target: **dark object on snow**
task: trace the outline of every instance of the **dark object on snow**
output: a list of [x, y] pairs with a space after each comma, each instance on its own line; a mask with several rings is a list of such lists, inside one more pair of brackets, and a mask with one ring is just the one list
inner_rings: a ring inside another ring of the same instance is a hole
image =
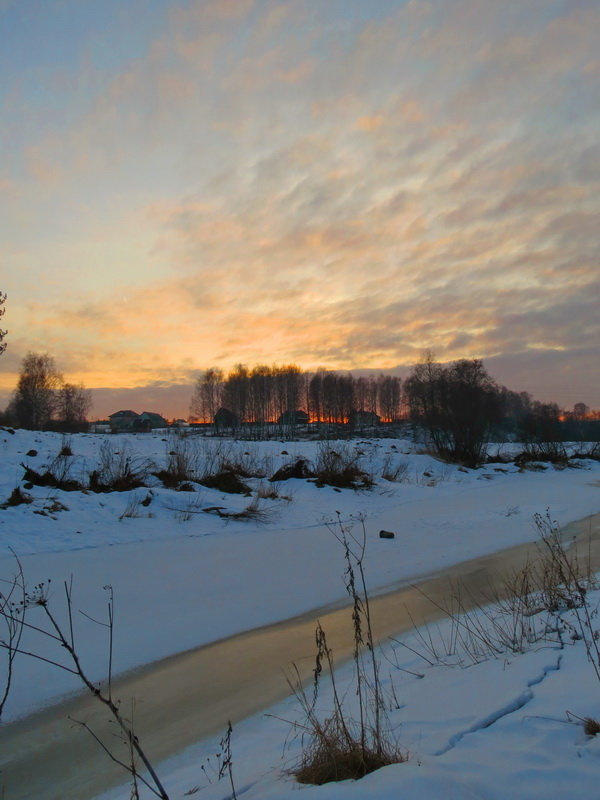
[[395, 533], [390, 531], [382, 530], [381, 529], [378, 536], [382, 539], [394, 539], [395, 537]]
[[5, 509], [23, 504], [29, 504], [33, 502], [33, 498], [25, 493], [17, 485], [13, 490], [10, 496], [4, 503], [0, 505], [0, 509]]
[[58, 488], [64, 491], [78, 491], [84, 488], [77, 480], [54, 475], [51, 471], [47, 470], [43, 473], [39, 473], [23, 463], [20, 463], [24, 470], [23, 481], [37, 486]]
[[277, 482], [287, 480], [292, 478], [303, 479], [314, 477], [314, 473], [310, 470], [307, 459], [298, 458], [295, 462], [291, 462], [281, 467], [269, 480], [272, 482]]
[[250, 494], [250, 488], [247, 484], [243, 483], [235, 473], [230, 471], [223, 471], [216, 474], [207, 476], [198, 482], [208, 488], [212, 488], [225, 493], [234, 493], [248, 495]]
[[26, 455], [29, 457], [34, 457], [38, 455], [38, 451], [34, 449], [30, 449], [27, 453]]

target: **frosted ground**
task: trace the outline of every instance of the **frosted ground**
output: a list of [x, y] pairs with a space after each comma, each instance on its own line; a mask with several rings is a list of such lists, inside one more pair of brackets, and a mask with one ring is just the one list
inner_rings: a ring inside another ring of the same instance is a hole
[[[267, 497], [272, 486], [267, 479], [283, 465], [302, 456], [314, 462], [320, 445], [313, 442], [198, 442], [198, 460], [229, 457], [266, 476], [245, 478], [251, 496], [228, 494], [193, 483], [189, 491], [167, 490], [155, 476], [133, 492], [94, 493], [35, 486], [24, 490], [32, 502], [0, 510], [1, 574], [12, 574], [14, 563], [9, 547], [20, 556], [29, 584], [50, 578], [56, 587], [73, 573], [76, 604], [93, 615], [101, 613], [107, 599], [102, 587], [110, 583], [116, 596], [115, 671], [121, 671], [246, 630], [345, 599], [341, 550], [324, 522], [364, 514], [367, 534], [367, 578], [372, 594], [435, 572], [460, 561], [536, 538], [532, 515], [547, 510], [561, 525], [600, 511], [598, 462], [580, 461], [577, 469], [522, 470], [501, 460], [474, 471], [448, 465], [416, 450], [412, 442], [388, 439], [355, 442], [363, 467], [375, 481], [369, 490], [336, 489], [298, 478], [279, 483], [277, 497]], [[581, 646], [545, 644], [519, 656], [508, 655], [471, 666], [432, 667], [403, 648], [386, 686], [399, 700], [390, 717], [401, 744], [411, 756], [407, 763], [386, 768], [354, 784], [300, 787], [285, 772], [297, 757], [298, 740], [282, 751], [289, 729], [273, 717], [256, 717], [237, 725], [233, 735], [235, 786], [246, 798], [317, 798], [510, 798], [594, 796], [600, 764], [599, 744], [566, 720], [566, 709], [580, 716], [600, 716], [599, 684]], [[154, 434], [134, 436], [77, 435], [70, 439], [69, 476], [84, 483], [101, 460], [101, 448], [153, 463], [158, 472], [178, 445], [172, 437]], [[22, 482], [25, 464], [42, 473], [63, 446], [61, 435], [0, 431], [0, 503]], [[4, 721], [32, 711], [77, 688], [68, 675], [26, 659], [19, 667]], [[162, 767], [172, 798], [199, 787], [195, 795], [214, 800], [228, 796], [226, 783], [209, 781], [214, 742], [204, 742]], [[78, 636], [88, 664], [99, 664], [95, 679], [101, 679], [106, 649], [95, 628], [81, 623]], [[288, 700], [272, 713], [293, 720], [298, 712]], [[395, 531], [395, 540], [379, 540], [379, 529]], [[226, 517], [252, 506], [247, 518]], [[129, 797], [127, 788], [110, 797]], [[426, 677], [411, 676], [405, 668]]]

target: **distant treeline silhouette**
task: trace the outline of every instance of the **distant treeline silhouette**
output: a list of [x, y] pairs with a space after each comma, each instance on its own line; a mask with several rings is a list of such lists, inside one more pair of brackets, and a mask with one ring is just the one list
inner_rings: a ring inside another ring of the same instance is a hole
[[257, 436], [263, 436], [265, 426], [276, 424], [286, 428], [313, 423], [361, 430], [404, 422], [416, 423], [425, 429], [436, 452], [448, 459], [470, 465], [479, 464], [492, 435], [499, 441], [513, 438], [523, 442], [597, 440], [600, 426], [584, 403], [577, 403], [572, 412], [563, 412], [556, 403], [542, 403], [533, 399], [527, 392], [516, 392], [496, 383], [478, 359], [462, 359], [446, 364], [437, 363], [430, 353], [419, 364], [415, 365], [404, 382], [397, 376], [383, 373], [366, 377], [322, 369], [315, 372], [302, 371], [297, 365], [247, 367], [239, 364], [226, 375], [218, 368], [208, 369], [196, 382], [190, 408], [192, 416], [206, 423], [214, 423], [216, 429], [240, 430], [242, 426], [252, 428]]
[[358, 377], [327, 370], [304, 372], [296, 365], [273, 366], [258, 365], [250, 369], [243, 365], [238, 365], [226, 375], [218, 368], [210, 368], [196, 382], [190, 407], [191, 415], [204, 422], [212, 422], [220, 409], [225, 408], [241, 423], [263, 424], [284, 421], [295, 422], [295, 412], [302, 410], [309, 421], [342, 424], [350, 422], [357, 413], [369, 419], [389, 422], [400, 419], [402, 412], [401, 378], [384, 374], [367, 377]]

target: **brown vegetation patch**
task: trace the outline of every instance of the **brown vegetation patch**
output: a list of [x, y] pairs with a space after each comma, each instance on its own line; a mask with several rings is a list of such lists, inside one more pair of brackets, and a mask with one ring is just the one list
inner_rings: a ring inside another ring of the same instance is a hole
[[325, 723], [324, 728], [303, 755], [302, 762], [293, 773], [298, 782], [305, 784], [322, 785], [329, 782], [359, 779], [380, 768], [394, 763], [403, 763], [407, 758], [397, 750], [379, 750], [364, 746], [358, 742], [348, 741], [344, 731], [338, 730], [336, 726]]
[[242, 481], [234, 472], [228, 471], [222, 471], [215, 474], [206, 476], [199, 482], [207, 488], [217, 489], [222, 492], [236, 494], [241, 494], [250, 495], [250, 487]]
[[0, 505], [0, 508], [4, 509], [17, 506], [23, 504], [30, 504], [34, 501], [32, 497], [21, 490], [21, 488], [17, 486], [13, 490], [10, 496], [4, 503]]
[[34, 485], [45, 487], [57, 488], [66, 491], [78, 491], [84, 488], [81, 483], [71, 478], [60, 476], [49, 470], [47, 470], [43, 473], [38, 472], [25, 464], [20, 464], [24, 469], [23, 480]]
[[301, 458], [283, 465], [279, 470], [278, 469], [269, 480], [272, 482], [277, 482], [292, 479], [304, 479], [314, 477], [314, 472], [310, 469], [308, 460]]

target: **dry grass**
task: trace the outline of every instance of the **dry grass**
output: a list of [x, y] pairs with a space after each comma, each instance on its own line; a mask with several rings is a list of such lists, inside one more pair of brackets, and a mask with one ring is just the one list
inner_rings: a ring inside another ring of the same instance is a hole
[[390, 482], [403, 482], [407, 479], [408, 463], [396, 461], [392, 455], [388, 453], [383, 462], [381, 472], [381, 478]]
[[307, 459], [301, 458], [297, 458], [285, 464], [273, 474], [269, 480], [272, 482], [279, 482], [291, 479], [305, 479], [314, 477], [314, 474]]
[[98, 468], [91, 472], [89, 478], [89, 489], [99, 493], [116, 491], [123, 492], [146, 486], [146, 482], [151, 466], [149, 462], [133, 456], [128, 445], [123, 445], [119, 451], [114, 451], [114, 444], [108, 440], [102, 442], [100, 449], [100, 462]]
[[324, 722], [317, 734], [313, 736], [310, 743], [304, 750], [300, 761], [293, 773], [299, 783], [317, 785], [338, 781], [359, 779], [376, 770], [393, 763], [402, 763], [407, 758], [396, 750], [374, 749], [367, 745], [363, 746], [359, 740], [348, 738], [344, 729], [340, 728], [335, 717]]
[[314, 471], [316, 478], [316, 486], [328, 485], [338, 488], [349, 488], [353, 489], [370, 488], [373, 484], [373, 478], [362, 468], [361, 453], [347, 445], [340, 445], [334, 450], [328, 443], [319, 447]]
[[33, 502], [33, 498], [27, 493], [23, 492], [21, 488], [19, 486], [15, 487], [6, 501], [0, 505], [0, 509], [6, 509], [10, 507], [13, 507], [24, 504], [30, 504]]
[[600, 722], [595, 719], [591, 717], [586, 717], [583, 721], [584, 732], [589, 736], [595, 736], [600, 734]]
[[199, 482], [206, 487], [214, 489], [225, 493], [250, 495], [250, 487], [246, 484], [233, 472], [224, 471], [211, 475], [204, 476]]
[[[506, 652], [523, 653], [538, 642], [561, 644], [566, 635], [583, 640], [592, 666], [600, 680], [600, 649], [592, 627], [593, 612], [586, 601], [588, 591], [593, 585], [593, 577], [586, 563], [581, 563], [576, 553], [565, 549], [558, 526], [547, 515], [533, 518], [541, 536], [537, 557], [506, 578], [498, 589], [474, 599], [461, 583], [453, 584], [450, 600], [443, 606], [430, 599], [452, 624], [443, 636], [437, 628], [413, 626], [417, 644], [410, 649], [428, 663], [464, 666], [503, 656]], [[574, 624], [564, 615], [568, 610], [574, 613]], [[399, 646], [407, 647], [406, 643], [393, 639]]]
[[[330, 524], [329, 529], [343, 546], [346, 564], [345, 579], [347, 591], [352, 601], [352, 616], [354, 639], [353, 657], [355, 685], [353, 694], [357, 697], [358, 714], [355, 720], [347, 711], [336, 683], [332, 650], [328, 646], [325, 632], [319, 623], [315, 631], [316, 652], [312, 698], [302, 685], [297, 668], [294, 680], [288, 681], [303, 711], [304, 724], [293, 723], [302, 731], [302, 754], [292, 773], [300, 783], [319, 785], [329, 782], [360, 778], [384, 766], [406, 761], [407, 757], [401, 750], [391, 733], [381, 686], [378, 660], [375, 653], [368, 596], [363, 568], [366, 539], [364, 519], [358, 518], [362, 525], [362, 537], [356, 537], [350, 527], [343, 525], [338, 514], [337, 522]], [[333, 701], [333, 712], [323, 719], [316, 709], [320, 683], [323, 670], [329, 674]]]

